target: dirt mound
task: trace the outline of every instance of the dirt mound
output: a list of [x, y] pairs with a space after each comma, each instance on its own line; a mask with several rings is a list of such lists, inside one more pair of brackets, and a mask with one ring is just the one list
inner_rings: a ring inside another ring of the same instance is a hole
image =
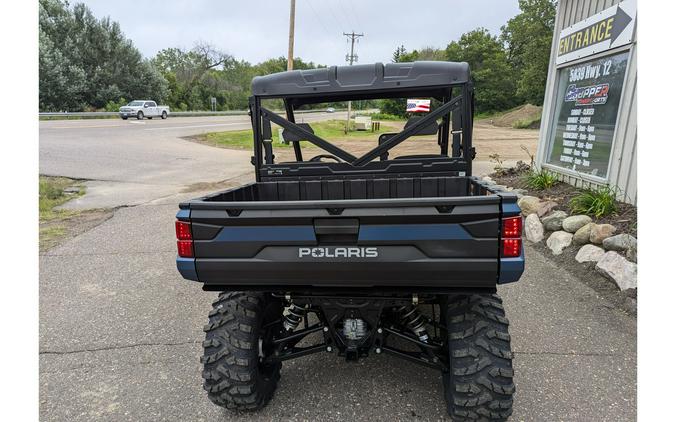
[[525, 104], [525, 105], [518, 107], [490, 119], [494, 126], [503, 127], [526, 128], [538, 128], [541, 117], [542, 107], [529, 104]]

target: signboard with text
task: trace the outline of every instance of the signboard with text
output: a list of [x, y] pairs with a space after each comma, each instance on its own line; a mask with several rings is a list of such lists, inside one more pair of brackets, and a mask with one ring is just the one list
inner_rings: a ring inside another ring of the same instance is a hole
[[636, 18], [636, 0], [626, 0], [588, 18], [562, 30], [558, 40], [556, 63], [558, 65], [574, 60], [628, 44], [633, 41], [633, 37]]
[[602, 178], [607, 177], [610, 156], [629, 53], [623, 52], [613, 55], [591, 60], [581, 64], [564, 68], [559, 70], [558, 85], [554, 115], [554, 129], [552, 130], [546, 162], [556, 166]]

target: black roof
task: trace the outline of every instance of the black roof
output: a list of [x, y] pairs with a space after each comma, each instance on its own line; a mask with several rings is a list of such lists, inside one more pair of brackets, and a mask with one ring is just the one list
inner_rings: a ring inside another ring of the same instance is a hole
[[470, 70], [467, 62], [418, 61], [410, 63], [379, 63], [349, 66], [334, 66], [323, 68], [282, 72], [253, 78], [252, 85], [252, 95], [263, 97], [317, 97], [313, 99], [307, 98], [296, 103], [320, 102], [328, 97], [334, 100], [342, 96], [346, 98], [356, 93], [359, 98], [394, 98], [407, 92], [415, 92], [419, 95], [436, 96], [447, 91], [451, 86], [466, 83], [470, 80]]

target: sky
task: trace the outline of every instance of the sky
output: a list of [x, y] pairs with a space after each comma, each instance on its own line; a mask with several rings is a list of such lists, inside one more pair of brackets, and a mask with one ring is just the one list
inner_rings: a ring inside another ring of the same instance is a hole
[[[483, 26], [497, 36], [501, 26], [519, 12], [517, 0], [368, 0], [296, 0], [296, 11], [294, 56], [323, 65], [343, 65], [350, 46], [343, 32], [364, 33], [355, 48], [359, 63], [389, 62], [397, 46], [404, 45], [408, 51], [429, 46], [444, 48], [450, 41], [459, 39], [461, 34]], [[120, 23], [122, 29], [144, 56], [150, 58], [164, 48], [177, 47], [189, 49], [197, 42], [206, 42], [237, 58], [256, 63], [275, 57], [287, 56], [290, 0], [259, 0], [255, 1], [207, 0], [178, 1], [174, 0], [116, 0], [72, 0], [70, 4], [84, 2], [98, 18], [107, 16]]]

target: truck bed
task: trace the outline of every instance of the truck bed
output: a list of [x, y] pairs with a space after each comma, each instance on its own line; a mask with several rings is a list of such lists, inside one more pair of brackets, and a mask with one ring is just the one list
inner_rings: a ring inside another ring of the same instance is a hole
[[286, 291], [305, 288], [353, 288], [432, 289], [493, 287], [500, 282], [516, 281], [522, 272], [523, 258], [500, 258], [501, 218], [519, 214], [515, 194], [494, 191], [474, 177], [435, 177], [406, 175], [405, 177], [258, 182], [193, 200], [180, 205], [178, 219], [191, 222], [195, 258], [178, 258], [178, 267], [184, 277], [202, 282], [205, 289], [219, 290], [244, 288]]

